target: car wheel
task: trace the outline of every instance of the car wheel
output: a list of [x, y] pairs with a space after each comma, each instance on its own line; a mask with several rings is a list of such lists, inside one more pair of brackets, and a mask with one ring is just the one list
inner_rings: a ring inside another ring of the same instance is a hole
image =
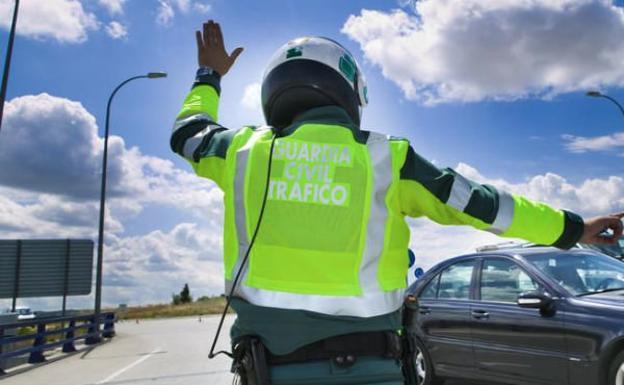
[[442, 385], [445, 381], [435, 376], [430, 358], [426, 348], [419, 340], [415, 339], [415, 347], [416, 349], [414, 353], [413, 360], [416, 382], [417, 385]]
[[609, 373], [609, 378], [608, 385], [624, 385], [624, 352], [620, 352], [612, 361]]

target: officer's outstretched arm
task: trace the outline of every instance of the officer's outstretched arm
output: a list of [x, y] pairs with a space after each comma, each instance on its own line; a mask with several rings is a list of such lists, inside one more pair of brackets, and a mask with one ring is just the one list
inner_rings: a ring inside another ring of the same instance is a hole
[[477, 184], [461, 176], [451, 169], [439, 169], [415, 153], [411, 146], [408, 150], [405, 163], [401, 171], [400, 190], [400, 199], [403, 212], [412, 217], [425, 216], [440, 224], [457, 225], [467, 225], [505, 237], [521, 238], [534, 243], [553, 246], [565, 249], [570, 248], [582, 238], [584, 230], [584, 221], [580, 216], [569, 211], [555, 209], [542, 203], [538, 203], [497, 189], [493, 186]]
[[243, 49], [239, 47], [229, 54], [225, 51], [220, 25], [211, 20], [203, 24], [203, 31], [196, 31], [196, 37], [198, 52], [198, 62], [199, 68], [195, 82], [191, 91], [184, 100], [183, 106], [176, 119], [170, 143], [172, 150], [189, 161], [197, 174], [212, 179], [223, 189], [224, 185], [223, 172], [225, 168], [225, 154], [236, 132], [228, 129], [217, 123], [220, 91], [220, 78], [227, 73]]
[[186, 159], [198, 175], [212, 179], [223, 189], [223, 171], [225, 167], [225, 155], [228, 148], [236, 131], [228, 129], [217, 123], [217, 113], [219, 98], [219, 81], [212, 75], [199, 76], [185, 100], [182, 109], [176, 118], [170, 142], [172, 150]]

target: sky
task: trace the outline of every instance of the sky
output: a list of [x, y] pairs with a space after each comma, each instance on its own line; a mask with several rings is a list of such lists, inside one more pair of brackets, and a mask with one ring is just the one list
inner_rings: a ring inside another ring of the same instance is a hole
[[[244, 51], [223, 81], [219, 122], [230, 128], [263, 123], [259, 92], [265, 65], [276, 48], [294, 37], [309, 35], [327, 36], [343, 43], [359, 62], [368, 81], [370, 103], [363, 114], [363, 128], [409, 139], [417, 152], [441, 167], [451, 167], [470, 178], [589, 216], [624, 210], [624, 117], [609, 100], [585, 97], [586, 90], [596, 89], [624, 102], [624, 2], [607, 0], [418, 0], [351, 1], [221, 0], [22, 0], [0, 141], [0, 239], [35, 238], [96, 238], [105, 110], [108, 95], [123, 79], [153, 71], [167, 71], [167, 79], [140, 79], [125, 86], [115, 98], [112, 110], [105, 248], [103, 303], [108, 306], [165, 302], [187, 282], [194, 296], [222, 294], [222, 195], [212, 182], [194, 176], [186, 163], [173, 154], [168, 146], [172, 123], [192, 83], [197, 65], [194, 31], [208, 18], [220, 21], [228, 49], [244, 46]], [[409, 221], [418, 266], [426, 268], [447, 257], [472, 251], [479, 245], [501, 242], [495, 236], [463, 227], [442, 227], [422, 218]], [[5, 56], [13, 0], [0, 0], [0, 53]], [[17, 301], [34, 307], [59, 308], [60, 298]], [[69, 307], [86, 307], [92, 303], [92, 296], [70, 298]]]

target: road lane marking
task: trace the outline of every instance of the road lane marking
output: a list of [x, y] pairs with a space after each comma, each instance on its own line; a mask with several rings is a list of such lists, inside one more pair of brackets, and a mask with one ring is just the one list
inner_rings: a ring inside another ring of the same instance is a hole
[[142, 357], [130, 364], [124, 367], [113, 373], [104, 379], [95, 384], [104, 384], [109, 382], [123, 373], [128, 370], [138, 365], [149, 358], [153, 355], [160, 352], [162, 347], [158, 347], [153, 351]]

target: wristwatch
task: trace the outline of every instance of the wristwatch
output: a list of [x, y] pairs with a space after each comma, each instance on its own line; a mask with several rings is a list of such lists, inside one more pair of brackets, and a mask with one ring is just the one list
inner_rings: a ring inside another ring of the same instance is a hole
[[197, 71], [196, 75], [198, 79], [199, 78], [205, 76], [215, 76], [220, 79], [220, 75], [212, 68], [208, 66], [201, 66]]
[[220, 84], [221, 77], [219, 73], [212, 68], [208, 66], [200, 66], [197, 71], [195, 81], [193, 87], [201, 85], [209, 85], [213, 87], [219, 94], [221, 89]]

